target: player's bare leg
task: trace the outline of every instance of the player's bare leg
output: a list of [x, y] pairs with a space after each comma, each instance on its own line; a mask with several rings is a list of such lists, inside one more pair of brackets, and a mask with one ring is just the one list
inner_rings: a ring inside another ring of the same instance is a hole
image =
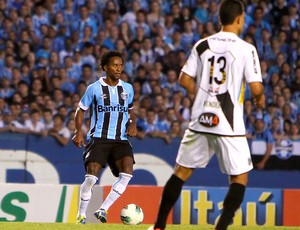
[[243, 200], [245, 192], [245, 190], [248, 180], [248, 172], [247, 172], [240, 175], [231, 175], [230, 178], [230, 185], [229, 190], [224, 200], [223, 205], [223, 210], [220, 218], [216, 226], [216, 230], [226, 230], [228, 226], [232, 221], [235, 213], [236, 211], [240, 206]]
[[128, 184], [132, 177], [133, 167], [133, 159], [131, 156], [127, 156], [115, 162], [115, 166], [118, 170], [119, 172], [119, 176], [118, 178], [112, 186], [111, 190], [109, 194], [104, 201], [101, 206], [94, 214], [102, 223], [106, 223], [107, 219], [106, 215], [108, 210], [111, 206], [123, 193], [125, 191]]
[[188, 180], [192, 174], [193, 170], [192, 168], [187, 168], [177, 164], [175, 166], [174, 173], [167, 182], [164, 188], [164, 190], [162, 196], [161, 204], [160, 205], [156, 223], [155, 224], [153, 229], [165, 229], [167, 218], [172, 208], [179, 197], [181, 192], [182, 187], [184, 183], [184, 182]]
[[85, 179], [81, 186], [80, 187], [80, 196], [78, 214], [77, 218], [77, 222], [81, 224], [85, 224], [86, 218], [86, 212], [92, 193], [92, 189], [95, 183], [97, 182], [99, 173], [101, 169], [101, 165], [95, 162], [89, 162], [87, 165]]

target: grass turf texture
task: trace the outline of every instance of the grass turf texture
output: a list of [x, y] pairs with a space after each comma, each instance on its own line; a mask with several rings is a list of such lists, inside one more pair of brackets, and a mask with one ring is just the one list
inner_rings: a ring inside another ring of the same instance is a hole
[[[85, 230], [85, 229], [92, 230], [127, 230], [131, 229], [140, 230], [146, 230], [151, 225], [146, 225], [142, 224], [140, 225], [134, 225], [112, 224], [88, 224], [84, 225], [59, 223], [35, 223], [13, 222], [0, 222], [0, 229], [7, 230], [66, 230], [74, 230], [78, 229]], [[231, 230], [300, 230], [300, 227], [263, 227], [259, 226], [255, 227], [239, 226], [233, 226], [228, 228]], [[205, 230], [212, 230], [214, 226], [210, 225], [205, 226], [195, 225], [168, 225], [166, 229], [175, 230], [200, 230], [198, 229]]]

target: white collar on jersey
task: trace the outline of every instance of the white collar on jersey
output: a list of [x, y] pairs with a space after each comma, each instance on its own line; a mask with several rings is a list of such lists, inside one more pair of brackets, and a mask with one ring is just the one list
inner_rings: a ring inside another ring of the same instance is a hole
[[[115, 86], [107, 85], [109, 84], [105, 83], [104, 79], [107, 77], [105, 76], [106, 77], [101, 77], [99, 78], [100, 84], [102, 84], [104, 86], [108, 86], [115, 87]], [[119, 78], [119, 81], [117, 85], [116, 86], [121, 86], [122, 84], [121, 85], [121, 81]]]

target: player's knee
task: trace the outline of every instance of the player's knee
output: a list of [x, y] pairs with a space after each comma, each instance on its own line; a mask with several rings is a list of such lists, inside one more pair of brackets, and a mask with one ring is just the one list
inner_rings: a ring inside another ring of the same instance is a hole
[[113, 188], [113, 191], [120, 195], [123, 194], [126, 189], [127, 186], [132, 177], [132, 175], [130, 174], [123, 173], [119, 173], [119, 177], [118, 181], [114, 184], [112, 190]]
[[86, 192], [90, 191], [97, 181], [99, 179], [95, 176], [91, 175], [86, 175], [85, 178], [85, 180], [81, 186], [81, 190], [82, 192]]
[[121, 180], [123, 184], [126, 183], [128, 184], [131, 179], [132, 179], [133, 175], [127, 173], [122, 172], [118, 174], [120, 175], [119, 176], [120, 182]]

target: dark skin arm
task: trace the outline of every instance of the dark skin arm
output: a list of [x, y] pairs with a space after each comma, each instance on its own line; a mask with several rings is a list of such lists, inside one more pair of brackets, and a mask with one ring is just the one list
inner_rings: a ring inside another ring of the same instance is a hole
[[128, 136], [132, 136], [132, 137], [137, 135], [136, 117], [135, 113], [134, 112], [132, 108], [130, 111], [129, 109], [130, 121], [130, 122], [127, 128], [126, 133]]
[[82, 131], [81, 129], [84, 118], [84, 113], [86, 112], [79, 107], [78, 107], [75, 112], [75, 118], [74, 116], [75, 122], [75, 133], [72, 139], [73, 143], [78, 147], [85, 146]]

